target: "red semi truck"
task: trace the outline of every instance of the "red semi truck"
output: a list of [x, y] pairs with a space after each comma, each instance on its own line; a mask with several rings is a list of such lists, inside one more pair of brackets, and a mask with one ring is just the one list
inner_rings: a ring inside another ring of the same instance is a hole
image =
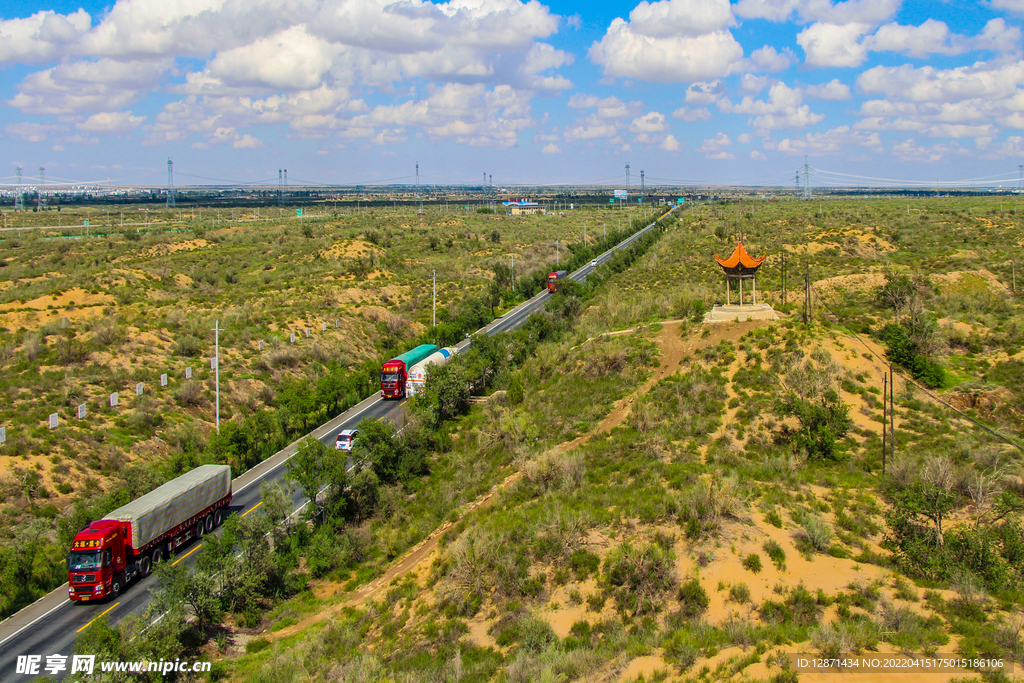
[[225, 519], [232, 496], [230, 467], [226, 465], [203, 465], [159, 487], [83, 528], [74, 538], [67, 562], [70, 600], [89, 601], [118, 596], [128, 583], [137, 577], [147, 577], [154, 565], [169, 556], [175, 548], [212, 530]]
[[563, 270], [560, 270], [549, 273], [548, 280], [548, 289], [549, 293], [553, 293], [557, 291], [557, 281], [567, 277], [567, 271]]
[[437, 345], [424, 344], [387, 361], [382, 367], [381, 382], [381, 397], [386, 399], [391, 398], [404, 398], [406, 394], [406, 387], [408, 376], [408, 372], [412, 367], [438, 350]]

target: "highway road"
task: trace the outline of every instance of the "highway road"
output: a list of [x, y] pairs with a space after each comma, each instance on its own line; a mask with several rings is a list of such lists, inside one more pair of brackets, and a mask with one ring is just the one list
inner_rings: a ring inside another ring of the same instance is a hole
[[[53, 591], [0, 624], [0, 683], [21, 683], [34, 677], [16, 673], [17, 655], [42, 655], [41, 674], [48, 655], [65, 655], [69, 664], [77, 635], [101, 615], [114, 625], [130, 615], [141, 615], [151, 599], [151, 592], [158, 580], [155, 574], [129, 585], [119, 598], [100, 603], [73, 603], [67, 597], [67, 584]], [[232, 513], [248, 514], [260, 505], [260, 482], [276, 482], [284, 475], [286, 462], [291, 458], [301, 440], [297, 440], [270, 458], [233, 481]], [[390, 419], [398, 425], [402, 424], [402, 407], [405, 401], [385, 400], [375, 394], [313, 431], [312, 435], [332, 447], [337, 434], [344, 429], [354, 429], [362, 419]], [[531, 315], [541, 309], [551, 294], [542, 291], [478, 331], [489, 335], [516, 330]], [[192, 564], [202, 544], [193, 542], [181, 548], [171, 562]], [[596, 258], [599, 266], [615, 252], [627, 246], [653, 227], [654, 222]], [[589, 263], [570, 274], [570, 278], [583, 281], [594, 269]], [[292, 497], [296, 510], [305, 500], [297, 490]], [[466, 349], [471, 342], [468, 338], [455, 346], [461, 351]]]

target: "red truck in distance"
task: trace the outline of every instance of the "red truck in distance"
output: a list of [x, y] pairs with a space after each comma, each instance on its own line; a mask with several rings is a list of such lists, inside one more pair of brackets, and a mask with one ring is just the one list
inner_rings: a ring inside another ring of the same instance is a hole
[[547, 286], [549, 294], [557, 291], [557, 281], [567, 277], [567, 271], [564, 270], [560, 270], [549, 273]]
[[225, 519], [232, 496], [230, 467], [226, 465], [204, 465], [170, 481], [85, 527], [75, 536], [67, 559], [69, 598], [74, 601], [90, 601], [117, 596], [135, 578], [149, 575], [154, 565], [167, 557], [178, 547], [211, 531]]

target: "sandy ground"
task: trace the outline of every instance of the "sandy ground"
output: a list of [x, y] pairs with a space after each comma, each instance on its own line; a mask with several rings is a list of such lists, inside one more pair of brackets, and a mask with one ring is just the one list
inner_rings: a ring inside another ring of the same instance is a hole
[[105, 305], [114, 304], [114, 298], [105, 293], [94, 294], [81, 288], [74, 288], [57, 295], [44, 295], [24, 302], [16, 301], [0, 305], [0, 323], [9, 328], [28, 327], [27, 322], [35, 326], [39, 326], [62, 317], [74, 320], [102, 315]]

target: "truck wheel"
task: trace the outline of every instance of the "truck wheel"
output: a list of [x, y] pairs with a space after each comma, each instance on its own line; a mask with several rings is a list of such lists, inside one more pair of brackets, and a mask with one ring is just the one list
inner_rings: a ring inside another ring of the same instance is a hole
[[162, 546], [161, 546], [154, 549], [152, 555], [152, 564], [156, 565], [161, 562], [164, 558], [164, 554]]
[[151, 557], [147, 555], [143, 557], [139, 560], [138, 565], [139, 574], [143, 577], [147, 577], [151, 573], [152, 565]]
[[205, 532], [210, 533], [214, 528], [214, 519], [212, 514], [206, 516], [204, 520]]
[[214, 514], [214, 526], [219, 527], [223, 523], [224, 519], [224, 513], [223, 509], [218, 509]]
[[196, 525], [195, 529], [194, 536], [197, 541], [202, 539], [205, 531], [205, 525], [203, 520], [200, 520]]
[[111, 585], [111, 590], [110, 595], [115, 599], [120, 596], [122, 590], [123, 584], [123, 578], [121, 574], [118, 574], [113, 577]]

